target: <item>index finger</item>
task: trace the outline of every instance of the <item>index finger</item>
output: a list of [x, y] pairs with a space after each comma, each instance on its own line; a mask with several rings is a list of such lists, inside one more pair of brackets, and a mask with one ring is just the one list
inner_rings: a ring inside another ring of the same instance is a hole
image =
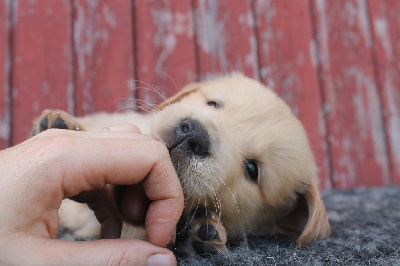
[[56, 161], [62, 160], [63, 173], [62, 186], [65, 198], [76, 195], [83, 191], [103, 188], [106, 184], [123, 185], [137, 184], [142, 181], [146, 195], [152, 202], [146, 216], [146, 229], [149, 241], [159, 246], [166, 246], [171, 235], [174, 230], [183, 209], [183, 195], [179, 180], [174, 169], [167, 149], [162, 143], [154, 140], [118, 139], [98, 139], [73, 138], [65, 140], [58, 140], [57, 144], [64, 141], [73, 141], [73, 144], [61, 144], [64, 152], [68, 152], [69, 156], [58, 154]]

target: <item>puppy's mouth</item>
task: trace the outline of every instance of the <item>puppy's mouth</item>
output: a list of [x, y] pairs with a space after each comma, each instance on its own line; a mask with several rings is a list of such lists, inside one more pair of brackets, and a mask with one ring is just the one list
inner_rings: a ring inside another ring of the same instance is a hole
[[202, 121], [191, 118], [183, 118], [167, 129], [159, 133], [160, 138], [169, 151], [172, 162], [182, 186], [185, 197], [190, 197], [191, 200], [198, 201], [213, 196], [218, 189], [220, 184], [219, 179], [214, 177], [219, 174], [220, 169], [215, 161], [218, 151], [217, 143], [218, 138], [216, 129], [211, 125]]
[[160, 134], [162, 140], [168, 149], [170, 154], [170, 156], [176, 171], [182, 182], [185, 179], [192, 178], [196, 171], [203, 171], [200, 168], [192, 169], [196, 163], [203, 160], [211, 155], [211, 144], [210, 137], [207, 130], [202, 124], [202, 123], [194, 119], [186, 118], [181, 120], [172, 127]]
[[187, 154], [190, 156], [198, 156], [205, 157], [209, 155], [209, 149], [204, 146], [202, 142], [195, 138], [188, 137], [176, 143], [169, 147], [167, 145], [167, 149], [168, 149], [171, 156], [172, 158], [173, 153], [178, 150]]

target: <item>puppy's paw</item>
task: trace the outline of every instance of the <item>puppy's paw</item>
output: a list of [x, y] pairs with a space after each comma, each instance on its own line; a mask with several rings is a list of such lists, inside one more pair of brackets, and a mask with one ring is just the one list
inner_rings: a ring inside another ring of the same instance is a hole
[[40, 117], [36, 119], [33, 126], [32, 135], [34, 136], [39, 133], [48, 129], [53, 128], [72, 130], [84, 130], [73, 117], [67, 113], [61, 110], [44, 110]]
[[227, 235], [224, 227], [218, 218], [217, 214], [210, 212], [206, 211], [205, 216], [203, 213], [202, 217], [195, 219], [192, 225], [192, 239], [191, 243], [194, 250], [197, 254], [204, 257], [213, 255], [218, 254], [222, 254], [226, 252]]

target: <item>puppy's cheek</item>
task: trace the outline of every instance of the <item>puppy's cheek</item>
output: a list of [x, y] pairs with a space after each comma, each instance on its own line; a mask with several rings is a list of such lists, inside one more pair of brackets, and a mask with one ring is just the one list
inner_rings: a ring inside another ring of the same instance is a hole
[[121, 198], [121, 211], [123, 216], [129, 223], [136, 224], [144, 224], [146, 213], [149, 206], [151, 202], [147, 197], [141, 184], [127, 186]]

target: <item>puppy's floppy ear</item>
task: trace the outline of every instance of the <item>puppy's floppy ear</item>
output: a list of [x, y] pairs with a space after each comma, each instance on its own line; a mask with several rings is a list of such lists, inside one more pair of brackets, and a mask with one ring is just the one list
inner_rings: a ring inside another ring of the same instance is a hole
[[315, 184], [311, 183], [306, 186], [305, 191], [298, 193], [297, 201], [294, 207], [289, 214], [284, 217], [279, 224], [279, 226], [284, 232], [292, 234], [299, 235], [298, 239], [296, 240], [296, 244], [300, 249], [302, 245], [307, 245], [313, 241], [322, 239], [328, 237], [330, 233], [330, 225], [328, 220], [326, 211], [319, 192]]
[[308, 212], [309, 210], [308, 220], [299, 238], [297, 239], [296, 244], [299, 248], [303, 245], [305, 245], [313, 241], [325, 238], [329, 236], [330, 232], [330, 225], [327, 217], [327, 213], [319, 192], [316, 186], [313, 183], [309, 184], [305, 193], [303, 194], [308, 204]]
[[169, 98], [163, 102], [155, 108], [155, 111], [159, 111], [163, 109], [167, 106], [174, 103], [179, 102], [180, 100], [188, 95], [193, 92], [197, 91], [201, 86], [201, 84], [199, 83], [191, 83], [187, 85], [186, 85], [182, 90], [173, 96]]

